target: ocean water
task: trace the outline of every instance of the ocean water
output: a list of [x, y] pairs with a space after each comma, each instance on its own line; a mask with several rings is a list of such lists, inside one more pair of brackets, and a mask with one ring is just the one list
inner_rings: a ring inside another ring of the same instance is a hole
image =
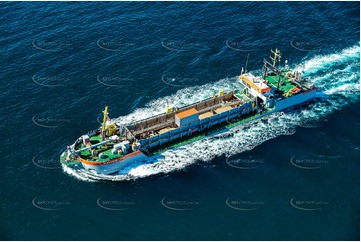
[[[1, 90], [0, 122], [3, 139], [1, 147], [1, 168], [0, 238], [8, 240], [360, 240], [360, 2], [0, 2]], [[260, 73], [263, 59], [269, 57], [269, 49], [280, 48], [285, 61], [305, 74], [324, 95], [323, 101], [293, 112], [272, 114], [269, 118], [232, 131], [232, 136], [204, 140], [165, 153], [144, 165], [136, 165], [114, 176], [99, 175], [60, 166], [59, 156], [63, 149], [82, 134], [98, 127], [102, 109], [108, 104], [111, 119], [125, 122], [163, 112], [167, 106], [180, 106], [200, 100], [217, 92], [237, 87], [236, 78], [243, 66], [255, 74]]]

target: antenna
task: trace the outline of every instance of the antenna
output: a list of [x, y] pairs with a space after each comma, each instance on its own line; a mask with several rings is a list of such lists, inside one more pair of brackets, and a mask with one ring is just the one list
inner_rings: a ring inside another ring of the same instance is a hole
[[[274, 57], [271, 57], [272, 62], [273, 66], [273, 68], [277, 69], [276, 68], [275, 66], [277, 59], [278, 61], [279, 67], [280, 65], [281, 57], [281, 53], [279, 49], [277, 47], [274, 52], [271, 48], [271, 51], [274, 55]], [[280, 87], [281, 77], [281, 73], [278, 69], [276, 73], [278, 76], [277, 89], [278, 91]]]
[[247, 71], [248, 62], [249, 56], [251, 54], [248, 53], [246, 64], [245, 69], [245, 74]]
[[274, 52], [271, 48], [271, 51], [274, 55], [274, 57], [270, 57], [272, 60], [274, 68], [278, 57], [278, 61], [280, 62], [281, 58], [281, 54], [280, 49], [279, 51], [277, 47], [275, 51]]

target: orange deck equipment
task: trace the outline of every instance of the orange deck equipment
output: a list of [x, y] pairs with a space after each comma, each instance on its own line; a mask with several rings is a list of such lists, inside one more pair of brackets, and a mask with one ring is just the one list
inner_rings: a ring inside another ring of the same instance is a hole
[[188, 124], [199, 120], [199, 115], [198, 111], [194, 108], [193, 108], [177, 113], [175, 116], [175, 123], [180, 127], [184, 126]]

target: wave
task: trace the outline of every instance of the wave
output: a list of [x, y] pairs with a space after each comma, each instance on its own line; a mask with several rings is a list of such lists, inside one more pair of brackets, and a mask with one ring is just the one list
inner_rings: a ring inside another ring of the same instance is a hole
[[[151, 157], [147, 162], [140, 164], [133, 164], [115, 175], [100, 175], [81, 169], [74, 169], [62, 165], [65, 172], [81, 180], [88, 181], [108, 180], [117, 181], [130, 180], [147, 177], [152, 175], [177, 171], [197, 162], [208, 162], [218, 156], [224, 156], [228, 157], [250, 150], [266, 141], [282, 135], [291, 135], [295, 133], [297, 126], [304, 126], [310, 121], [317, 121], [349, 104], [359, 101], [360, 82], [360, 46], [354, 46], [333, 54], [315, 56], [301, 63], [303, 75], [310, 78], [317, 88], [324, 93], [326, 97], [324, 101], [311, 104], [308, 108], [297, 112], [286, 113], [282, 112], [272, 114], [266, 119], [253, 121], [252, 125], [235, 127], [229, 131], [232, 135], [225, 137], [209, 138], [189, 144], [177, 149], [171, 149], [159, 155]], [[213, 83], [181, 89], [173, 95], [156, 99], [150, 102], [143, 108], [138, 108], [133, 113], [111, 120], [116, 122], [127, 123], [134, 119], [142, 119], [156, 114], [163, 113], [168, 106], [184, 106], [210, 97], [219, 90], [229, 91], [239, 87], [235, 77], [220, 80]]]

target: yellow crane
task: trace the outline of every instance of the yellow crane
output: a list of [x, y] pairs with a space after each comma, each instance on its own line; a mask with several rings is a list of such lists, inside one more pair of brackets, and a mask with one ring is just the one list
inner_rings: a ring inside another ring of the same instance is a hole
[[108, 115], [108, 106], [105, 106], [105, 108], [103, 112], [104, 116], [103, 114], [103, 121], [101, 133], [102, 139], [103, 142], [105, 140], [106, 124], [107, 119]]

